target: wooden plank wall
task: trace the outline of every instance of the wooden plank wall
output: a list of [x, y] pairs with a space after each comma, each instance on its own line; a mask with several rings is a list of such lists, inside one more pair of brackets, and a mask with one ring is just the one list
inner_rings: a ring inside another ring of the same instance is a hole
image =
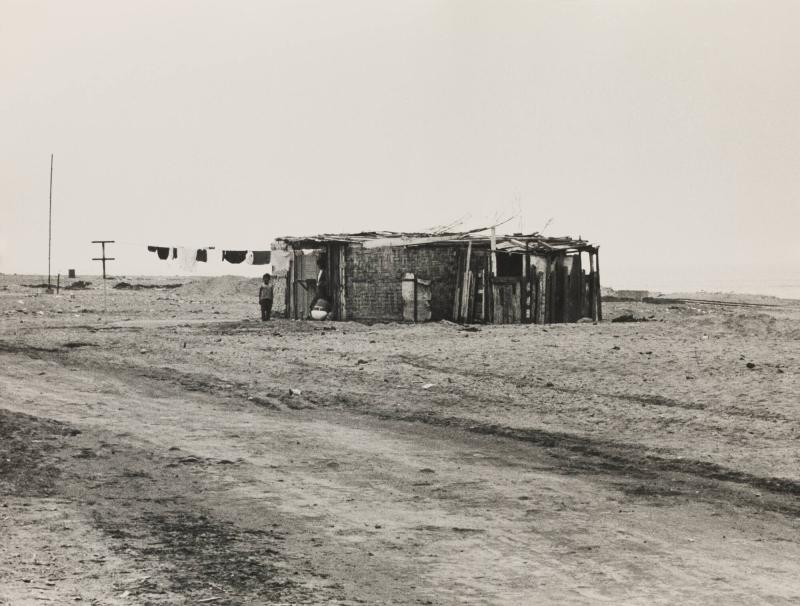
[[584, 266], [582, 254], [549, 254], [530, 255], [526, 265], [529, 269], [525, 286], [523, 321], [538, 324], [574, 322], [584, 317], [592, 317], [598, 312], [594, 296], [597, 277], [595, 269], [595, 256], [589, 253], [589, 267]]
[[[454, 320], [469, 322], [484, 318], [487, 323], [534, 323], [538, 324], [574, 322], [584, 317], [601, 318], [599, 298], [599, 265], [597, 261], [596, 251], [587, 251], [589, 255], [589, 268], [584, 267], [582, 254], [567, 254], [555, 252], [544, 255], [525, 254], [522, 277], [492, 277], [487, 270], [485, 281], [485, 294], [480, 305], [478, 299], [481, 283], [479, 274], [474, 271], [466, 272], [461, 275], [457, 294], [454, 300]], [[463, 253], [459, 260], [462, 265], [465, 261]], [[485, 314], [480, 314], [485, 304]]]
[[453, 299], [452, 320], [456, 322], [472, 323], [477, 321], [484, 322], [491, 322], [492, 307], [491, 302], [492, 292], [489, 275], [490, 255], [482, 251], [473, 251], [470, 246], [466, 249], [458, 251], [456, 257], [456, 286]]
[[521, 323], [524, 318], [523, 310], [524, 290], [524, 280], [520, 277], [505, 277], [501, 278], [495, 277], [492, 281], [491, 288], [493, 295], [493, 322], [498, 324]]
[[289, 270], [287, 274], [287, 317], [291, 319], [306, 319], [309, 312], [309, 306], [315, 294], [316, 264], [317, 254], [305, 255], [300, 251], [292, 251]]
[[341, 289], [340, 257], [339, 253], [341, 245], [331, 244], [327, 246], [325, 251], [327, 260], [328, 284], [329, 284], [331, 311], [333, 319], [339, 320], [343, 318], [342, 307]]
[[293, 302], [292, 291], [293, 283], [292, 278], [294, 265], [293, 258], [293, 254], [290, 255], [288, 270], [285, 278], [286, 282], [285, 295], [285, 305], [284, 314], [287, 319], [291, 319], [293, 317], [292, 308]]

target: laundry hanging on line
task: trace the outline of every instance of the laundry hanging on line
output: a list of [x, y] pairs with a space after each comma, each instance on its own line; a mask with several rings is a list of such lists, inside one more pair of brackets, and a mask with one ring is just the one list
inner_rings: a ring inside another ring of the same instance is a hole
[[251, 251], [252, 255], [251, 265], [265, 265], [270, 263], [271, 257], [271, 251]]
[[168, 260], [170, 253], [170, 248], [168, 247], [148, 246], [147, 248], [149, 252], [156, 252], [160, 260]]
[[181, 269], [186, 272], [193, 272], [196, 264], [197, 249], [193, 249], [183, 247], [179, 248], [178, 263]]
[[233, 264], [238, 264], [242, 263], [246, 259], [248, 251], [244, 250], [223, 250], [222, 256], [223, 260]]
[[[208, 262], [208, 249], [199, 249], [180, 247], [167, 247], [148, 245], [146, 249], [150, 252], [155, 252], [160, 260], [178, 260], [185, 270], [191, 269], [195, 262]], [[233, 264], [240, 264], [244, 262], [253, 265], [268, 265], [271, 260], [271, 251], [222, 250], [221, 260]], [[220, 260], [218, 255], [215, 260]]]

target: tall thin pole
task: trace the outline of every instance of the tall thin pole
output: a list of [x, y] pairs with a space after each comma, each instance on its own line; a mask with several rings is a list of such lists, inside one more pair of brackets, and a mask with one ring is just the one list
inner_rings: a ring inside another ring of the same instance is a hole
[[52, 197], [53, 175], [53, 155], [51, 152], [50, 180], [49, 199], [48, 237], [48, 292], [52, 291], [51, 282], [51, 254], [52, 232]]

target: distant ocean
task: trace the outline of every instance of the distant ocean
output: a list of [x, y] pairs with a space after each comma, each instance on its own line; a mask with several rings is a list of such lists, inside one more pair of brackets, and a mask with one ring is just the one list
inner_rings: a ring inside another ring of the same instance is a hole
[[787, 270], [779, 272], [775, 270], [758, 271], [754, 270], [722, 270], [715, 272], [710, 269], [675, 271], [643, 271], [639, 270], [615, 271], [611, 268], [601, 267], [601, 278], [603, 285], [617, 290], [630, 289], [647, 290], [653, 292], [671, 293], [688, 292], [719, 292], [764, 295], [790, 299], [800, 299], [800, 270]]

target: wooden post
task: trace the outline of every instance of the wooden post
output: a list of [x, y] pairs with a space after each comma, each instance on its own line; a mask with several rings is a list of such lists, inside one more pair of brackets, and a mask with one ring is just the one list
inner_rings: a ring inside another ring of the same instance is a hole
[[287, 272], [285, 279], [286, 287], [285, 285], [284, 302], [284, 316], [287, 320], [292, 318], [291, 309], [292, 300], [291, 293], [292, 283], [291, 278], [293, 267], [293, 260], [289, 258]]
[[496, 234], [495, 229], [496, 228], [492, 227], [490, 233], [490, 245], [491, 249], [490, 266], [490, 273], [492, 277], [497, 276], [497, 269], [496, 246]]
[[538, 277], [537, 284], [538, 291], [537, 298], [537, 324], [546, 324], [546, 284], [547, 276], [546, 272], [538, 272], [537, 277]]
[[466, 255], [464, 277], [461, 293], [460, 314], [460, 319], [467, 323], [470, 321], [469, 314], [469, 303], [471, 288], [471, 274], [470, 269], [472, 246], [472, 241], [469, 240]]
[[573, 258], [571, 273], [572, 275], [572, 291], [571, 295], [573, 299], [573, 316], [570, 321], [576, 321], [583, 317], [583, 301], [582, 262], [580, 250]]
[[481, 321], [485, 323], [487, 320], [487, 307], [488, 295], [487, 272], [485, 268], [481, 272], [481, 284], [482, 288], [481, 309]]
[[598, 308], [597, 301], [599, 293], [597, 292], [596, 283], [595, 253], [591, 250], [589, 254], [590, 260], [590, 294], [591, 316], [593, 321], [598, 321]]
[[602, 321], [602, 306], [601, 289], [600, 274], [599, 251], [599, 247], [595, 248], [596, 262], [596, 275], [595, 282], [597, 294], [596, 293], [597, 307], [597, 317], [598, 321]]
[[570, 269], [567, 264], [568, 257], [564, 254], [561, 258], [562, 292], [562, 322], [569, 322], [570, 318]]
[[564, 322], [569, 322], [573, 321], [575, 312], [574, 285], [574, 256], [565, 255], [563, 258], [565, 277], [564, 293], [565, 291], [564, 312]]
[[336, 296], [334, 290], [333, 263], [331, 252], [332, 247], [331, 243], [324, 246], [324, 247], [325, 263], [325, 271], [327, 276], [328, 290], [324, 297], [328, 300], [328, 317], [333, 318], [336, 311], [335, 312], [334, 300]]
[[298, 294], [297, 289], [297, 268], [298, 256], [296, 250], [292, 249], [291, 278], [292, 287], [291, 288], [292, 307], [291, 314], [291, 318], [297, 320], [297, 298]]
[[452, 318], [454, 322], [459, 322], [461, 310], [462, 292], [460, 286], [463, 276], [460, 265], [462, 256], [461, 250], [460, 249], [456, 251], [456, 261], [455, 265], [456, 269], [455, 276], [455, 287], [453, 305], [453, 314]]
[[556, 306], [557, 300], [557, 288], [558, 284], [557, 265], [556, 259], [554, 256], [551, 261], [550, 282], [549, 294], [550, 300], [550, 323], [557, 323], [557, 310]]
[[495, 297], [494, 286], [494, 278], [497, 276], [496, 235], [495, 227], [492, 227], [490, 233], [490, 247], [489, 270], [489, 281], [491, 297], [490, 300], [489, 313], [492, 323], [495, 323], [497, 319], [495, 307], [497, 302]]
[[48, 285], [47, 292], [52, 294], [51, 283], [51, 253], [52, 231], [52, 195], [53, 173], [53, 154], [51, 154], [50, 179], [49, 207], [48, 224]]
[[528, 300], [527, 298], [528, 294], [528, 280], [527, 257], [527, 252], [526, 254], [521, 255], [522, 259], [521, 261], [522, 267], [520, 286], [520, 323], [525, 323], [527, 319], [526, 304]]
[[57, 276], [57, 283], [56, 294], [59, 294], [60, 290], [60, 272]]
[[526, 316], [526, 323], [535, 323], [535, 283], [537, 271], [531, 264], [531, 255], [526, 252], [524, 259], [527, 275], [526, 287], [527, 304], [527, 308], [525, 312]]
[[413, 278], [413, 319], [415, 323], [418, 321], [418, 317], [417, 304], [418, 306], [417, 297], [417, 279], [416, 274], [412, 274]]
[[587, 314], [588, 310], [590, 313], [587, 297], [586, 298], [587, 278], [586, 271], [581, 267], [580, 278], [580, 299], [579, 314], [581, 318], [586, 317], [592, 315], [589, 313]]
[[524, 307], [523, 303], [524, 295], [525, 283], [524, 279], [520, 279], [516, 284], [518, 290], [515, 294], [513, 291], [514, 289], [512, 285], [512, 294], [514, 294], [512, 302], [513, 323], [523, 323], [524, 315]]
[[548, 252], [546, 259], [545, 284], [544, 309], [544, 323], [552, 323], [552, 273], [551, 256]]
[[562, 302], [562, 277], [560, 259], [559, 257], [555, 257], [553, 261], [553, 286], [552, 290], [553, 298], [553, 323], [557, 323], [561, 322]]
[[341, 320], [347, 320], [346, 277], [346, 261], [345, 248], [346, 244], [341, 244], [339, 248], [339, 271], [340, 293]]

